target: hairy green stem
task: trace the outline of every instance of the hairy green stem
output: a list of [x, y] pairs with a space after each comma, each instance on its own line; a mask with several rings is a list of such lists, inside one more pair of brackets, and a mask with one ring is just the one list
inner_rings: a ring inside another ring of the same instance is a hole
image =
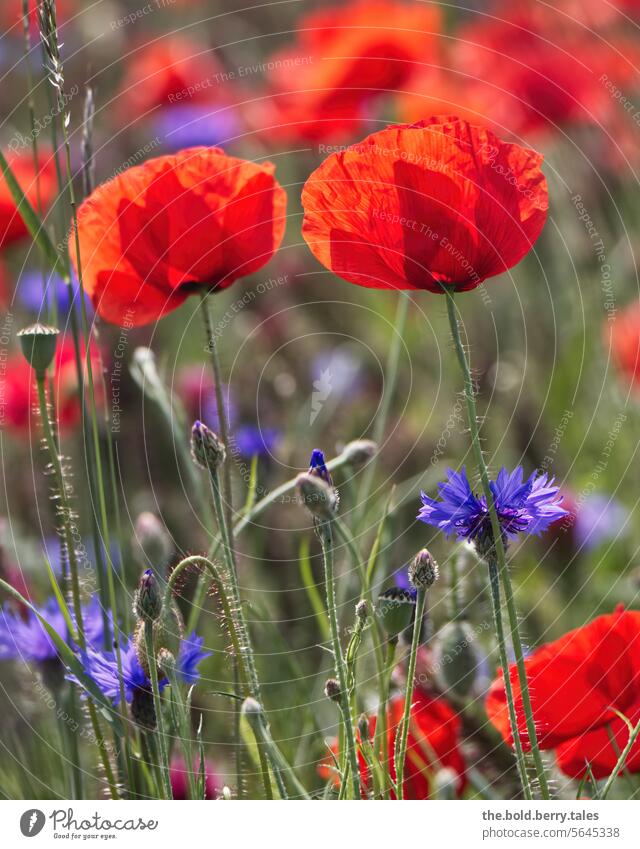
[[[507, 564], [503, 536], [489, 481], [489, 476], [481, 445], [475, 399], [475, 392], [469, 364], [461, 338], [457, 319], [453, 293], [449, 288], [444, 288], [451, 332], [464, 382], [464, 390], [472, 445], [491, 522], [493, 541], [500, 579], [504, 591], [511, 635], [522, 697], [526, 726], [540, 792], [543, 799], [550, 799], [550, 794], [546, 774], [539, 747], [526, 673], [523, 650], [513, 592]], [[515, 741], [519, 734], [517, 724], [512, 729]], [[505, 688], [509, 673], [508, 665], [504, 670]], [[495, 620], [500, 611], [494, 611]], [[522, 787], [526, 796], [526, 786]]]
[[162, 709], [162, 703], [159, 689], [157, 661], [155, 650], [153, 634], [153, 621], [146, 620], [144, 626], [145, 649], [147, 657], [156, 722], [157, 737], [160, 754], [160, 767], [162, 775], [161, 789], [163, 799], [172, 799], [169, 761]]

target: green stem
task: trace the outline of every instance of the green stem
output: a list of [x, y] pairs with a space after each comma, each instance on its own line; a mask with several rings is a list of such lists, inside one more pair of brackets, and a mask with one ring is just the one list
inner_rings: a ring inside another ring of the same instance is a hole
[[335, 669], [340, 691], [340, 706], [344, 727], [346, 749], [352, 777], [354, 798], [360, 800], [360, 781], [355, 740], [353, 722], [350, 712], [348, 689], [348, 679], [346, 667], [339, 636], [339, 630], [336, 601], [333, 554], [333, 539], [332, 520], [321, 523], [318, 527], [323, 555], [324, 565], [328, 616], [330, 625]]
[[160, 767], [162, 775], [162, 799], [172, 799], [169, 762], [162, 709], [162, 703], [159, 690], [157, 662], [155, 652], [153, 633], [153, 621], [146, 620], [144, 626], [145, 647], [151, 685], [154, 708], [156, 719], [157, 737], [160, 753]]
[[400, 728], [396, 731], [396, 742], [394, 758], [396, 777], [396, 795], [399, 800], [403, 799], [403, 780], [410, 720], [410, 714], [412, 702], [417, 655], [426, 603], [426, 588], [420, 588], [417, 592], [416, 608], [411, 647], [408, 662], [406, 682], [404, 710]]
[[[481, 445], [475, 400], [475, 393], [470, 368], [461, 338], [457, 320], [453, 292], [445, 287], [445, 293], [449, 322], [458, 360], [464, 378], [464, 390], [472, 445], [491, 522], [493, 541], [498, 567], [498, 572], [504, 590], [511, 635], [516, 661], [528, 736], [541, 795], [543, 799], [550, 799], [550, 793], [538, 742], [524, 661], [524, 656], [512, 586], [508, 570], [503, 536], [490, 485], [488, 471], [484, 458]], [[519, 736], [517, 725], [512, 729], [514, 740]], [[505, 682], [509, 676], [508, 666], [503, 669]], [[494, 611], [494, 619], [501, 611]]]
[[397, 638], [387, 640], [386, 655], [384, 665], [378, 676], [378, 694], [379, 702], [374, 743], [374, 751], [377, 756], [381, 749], [381, 758], [383, 773], [384, 785], [381, 789], [383, 798], [388, 798], [391, 785], [390, 774], [388, 730], [388, 710], [389, 692], [397, 642]]

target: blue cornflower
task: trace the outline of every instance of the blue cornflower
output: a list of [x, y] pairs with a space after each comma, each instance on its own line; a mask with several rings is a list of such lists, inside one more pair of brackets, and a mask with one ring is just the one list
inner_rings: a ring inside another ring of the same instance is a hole
[[[117, 705], [120, 699], [117, 658], [114, 651], [105, 652], [89, 648], [81, 656], [85, 671], [95, 682], [102, 692]], [[139, 662], [134, 641], [131, 638], [121, 646], [121, 656], [123, 680], [126, 701], [130, 703], [137, 691], [150, 692], [151, 681]], [[199, 679], [198, 664], [212, 653], [202, 651], [203, 639], [193, 634], [181, 642], [178, 657], [178, 672], [187, 684], [193, 684]], [[158, 681], [161, 692], [168, 683], [168, 679], [164, 677]]]
[[412, 598], [417, 598], [417, 591], [409, 579], [408, 566], [403, 566], [397, 570], [393, 575], [395, 586], [410, 594]]
[[[64, 279], [53, 272], [47, 278], [45, 291], [43, 294], [43, 283], [42, 272], [34, 270], [29, 270], [20, 275], [17, 290], [17, 296], [21, 304], [26, 308], [39, 316], [44, 312], [51, 309], [55, 302], [58, 313], [66, 323], [73, 304], [79, 313], [81, 294], [79, 284], [74, 275], [72, 284], [66, 283]], [[90, 298], [85, 294], [85, 303], [89, 320], [93, 317], [94, 313]]]
[[248, 424], [237, 427], [232, 436], [232, 443], [244, 457], [251, 458], [255, 456], [271, 455], [281, 437], [280, 432], [274, 428], [262, 428]]
[[[558, 488], [547, 474], [532, 473], [527, 480], [523, 480], [523, 469], [519, 466], [510, 474], [504, 466], [500, 471], [496, 480], [489, 482], [504, 539], [509, 540], [521, 533], [540, 535], [552, 524], [565, 516], [567, 512], [560, 504], [562, 500]], [[464, 466], [460, 473], [448, 468], [448, 478], [446, 482], [439, 484], [439, 500], [431, 499], [423, 492], [421, 496], [423, 506], [417, 515], [420, 520], [438, 528], [448, 535], [455, 534], [458, 538], [483, 543], [493, 539], [489, 513], [484, 495], [477, 495], [472, 491]]]
[[323, 451], [319, 449], [313, 449], [310, 461], [309, 474], [315, 475], [325, 481], [328, 485], [333, 486], [332, 478], [326, 464]]
[[[58, 658], [58, 652], [52, 640], [34, 612], [27, 610], [26, 617], [11, 609], [10, 605], [5, 605], [0, 612], [0, 660], [20, 659], [26, 662], [42, 662]], [[93, 647], [102, 646], [104, 636], [104, 622], [101, 605], [95, 596], [89, 604], [83, 607], [83, 620], [87, 644]], [[42, 607], [34, 605], [40, 614], [65, 642], [72, 644], [65, 620], [56, 600], [52, 597]]]

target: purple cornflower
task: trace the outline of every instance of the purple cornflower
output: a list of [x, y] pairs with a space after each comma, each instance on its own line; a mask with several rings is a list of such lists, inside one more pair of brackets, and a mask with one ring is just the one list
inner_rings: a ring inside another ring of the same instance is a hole
[[[81, 295], [78, 281], [74, 275], [72, 284], [68, 284], [58, 275], [52, 272], [45, 280], [45, 289], [43, 293], [43, 279], [41, 271], [29, 270], [20, 275], [17, 290], [17, 296], [21, 304], [29, 310], [39, 316], [44, 312], [51, 309], [55, 302], [58, 313], [66, 323], [69, 317], [72, 305], [79, 314], [81, 309], [80, 302]], [[85, 293], [85, 304], [89, 321], [93, 318], [94, 312], [92, 304], [89, 298]]]
[[271, 454], [281, 437], [280, 432], [274, 428], [261, 428], [254, 425], [242, 425], [236, 428], [231, 438], [232, 443], [244, 457], [251, 458], [257, 455], [262, 456]]
[[200, 146], [217, 146], [227, 142], [238, 132], [240, 125], [237, 114], [230, 108], [183, 104], [170, 107], [161, 111], [153, 120], [155, 134], [164, 140], [164, 145], [168, 150], [175, 151], [185, 148]]
[[[546, 473], [538, 475], [535, 471], [525, 482], [522, 467], [518, 466], [511, 474], [503, 466], [496, 480], [489, 482], [503, 536], [506, 542], [521, 533], [539, 535], [552, 524], [565, 516], [568, 512], [559, 504], [562, 500], [558, 488]], [[417, 515], [420, 520], [438, 528], [448, 535], [454, 534], [459, 538], [482, 543], [493, 539], [489, 513], [484, 495], [477, 495], [472, 491], [464, 466], [460, 473], [448, 468], [448, 480], [438, 485], [439, 499], [431, 499], [423, 492], [421, 496], [423, 506]]]
[[313, 449], [310, 460], [309, 473], [322, 479], [326, 483], [331, 486], [333, 486], [332, 478], [326, 464], [323, 451], [319, 449]]
[[[58, 658], [58, 652], [52, 640], [35, 613], [27, 609], [26, 618], [6, 605], [0, 610], [0, 660], [20, 659], [26, 662], [43, 662]], [[83, 620], [86, 640], [90, 647], [98, 647], [103, 644], [104, 634], [104, 622], [101, 605], [95, 596], [89, 604], [83, 607]], [[65, 642], [72, 644], [65, 620], [56, 600], [52, 597], [42, 606], [35, 606], [39, 613]]]
[[609, 542], [625, 535], [628, 531], [629, 512], [620, 502], [606, 494], [600, 493], [594, 493], [584, 499], [577, 510], [573, 527], [578, 545], [586, 550], [592, 550], [604, 543]]
[[[89, 648], [81, 657], [85, 671], [95, 682], [101, 691], [117, 705], [120, 699], [117, 658], [114, 651], [105, 652]], [[134, 641], [131, 638], [121, 646], [121, 656], [123, 680], [126, 701], [130, 704], [137, 690], [149, 692], [151, 687], [150, 680], [139, 662]], [[201, 650], [204, 638], [193, 635], [181, 641], [178, 657], [178, 672], [187, 684], [193, 684], [199, 679], [198, 664], [212, 653]], [[158, 681], [161, 692], [168, 683], [168, 679], [164, 677]]]

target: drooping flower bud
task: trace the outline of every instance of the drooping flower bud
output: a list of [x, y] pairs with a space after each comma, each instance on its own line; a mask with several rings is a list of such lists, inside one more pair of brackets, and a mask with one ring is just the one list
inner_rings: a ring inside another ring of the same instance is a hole
[[158, 568], [165, 565], [173, 551], [171, 538], [165, 526], [154, 513], [146, 511], [139, 514], [134, 525], [134, 531], [136, 539], [139, 545], [138, 558], [145, 567], [150, 564]]
[[384, 629], [389, 637], [396, 637], [409, 626], [415, 611], [416, 600], [410, 592], [399, 587], [392, 587], [381, 594], [378, 599], [377, 614]]
[[445, 624], [438, 634], [434, 642], [434, 667], [438, 681], [443, 690], [448, 691], [463, 699], [467, 697], [472, 691], [477, 675], [479, 660], [475, 644], [475, 636], [472, 628], [467, 621], [458, 620]]
[[135, 595], [134, 602], [134, 611], [137, 618], [144, 622], [154, 622], [158, 620], [162, 613], [163, 602], [162, 593], [158, 582], [152, 569], [146, 569], [141, 576]]
[[330, 678], [326, 680], [324, 691], [327, 698], [335, 702], [340, 702], [341, 694], [339, 683], [335, 678]]
[[226, 458], [226, 450], [224, 445], [217, 435], [204, 424], [198, 420], [193, 425], [191, 437], [191, 451], [194, 462], [199, 466], [205, 470], [214, 471], [220, 467], [224, 462]]
[[416, 554], [409, 566], [409, 580], [416, 589], [428, 589], [435, 583], [438, 578], [439, 572], [438, 564], [426, 548], [424, 548]]
[[350, 441], [343, 449], [341, 453], [342, 458], [354, 469], [358, 469], [366, 465], [376, 454], [378, 450], [378, 445], [374, 441], [366, 439]]
[[320, 477], [309, 473], [304, 473], [299, 475], [296, 481], [296, 489], [300, 500], [313, 516], [319, 519], [327, 521], [334, 517], [338, 505], [335, 490]]
[[60, 331], [56, 328], [39, 323], [36, 323], [18, 332], [18, 336], [23, 354], [38, 376], [43, 376], [54, 358], [57, 344], [57, 337]]

